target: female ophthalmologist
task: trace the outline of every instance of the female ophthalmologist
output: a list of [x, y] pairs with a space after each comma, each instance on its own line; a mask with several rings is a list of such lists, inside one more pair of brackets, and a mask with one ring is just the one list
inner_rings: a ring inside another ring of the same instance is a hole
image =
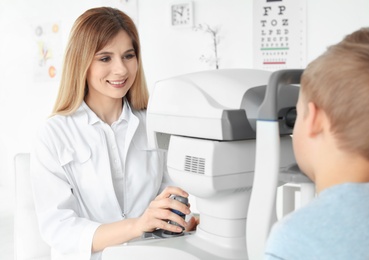
[[146, 107], [149, 100], [142, 67], [138, 33], [132, 20], [121, 11], [111, 8], [95, 8], [87, 11], [77, 19], [72, 29], [66, 51], [60, 87], [52, 115], [40, 129], [31, 157], [31, 177], [37, 214], [42, 238], [52, 247], [52, 259], [100, 259], [102, 250], [106, 247], [122, 243], [139, 236], [144, 232], [160, 228], [175, 232], [181, 231], [179, 227], [168, 224], [169, 219], [191, 229], [197, 223], [192, 219], [188, 224], [176, 214], [171, 212], [170, 208], [189, 214], [191, 210], [185, 205], [168, 197], [172, 194], [188, 197], [186, 192], [177, 187], [164, 187], [164, 154], [149, 147], [146, 132]]

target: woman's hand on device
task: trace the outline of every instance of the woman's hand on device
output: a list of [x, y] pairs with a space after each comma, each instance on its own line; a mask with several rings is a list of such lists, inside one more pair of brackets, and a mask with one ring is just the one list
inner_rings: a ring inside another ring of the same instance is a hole
[[[171, 195], [176, 195], [184, 197], [188, 197], [188, 193], [181, 189], [176, 187], [169, 186], [150, 203], [148, 207], [143, 214], [138, 220], [138, 226], [142, 232], [151, 232], [158, 228], [173, 232], [182, 232], [182, 228], [168, 223], [169, 220], [173, 221], [179, 224], [187, 229], [188, 224], [186, 222], [182, 217], [175, 213], [171, 211], [171, 209], [179, 211], [187, 215], [191, 213], [189, 206], [177, 201], [170, 198]], [[192, 226], [193, 224], [191, 221], [190, 223]]]

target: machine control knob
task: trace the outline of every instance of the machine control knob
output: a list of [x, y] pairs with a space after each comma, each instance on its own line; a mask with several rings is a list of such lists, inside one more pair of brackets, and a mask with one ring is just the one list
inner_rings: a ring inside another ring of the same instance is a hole
[[[188, 205], [188, 198], [177, 195], [171, 195], [170, 198], [178, 201], [186, 205]], [[171, 211], [177, 214], [183, 218], [184, 220], [186, 216], [186, 215], [181, 212], [177, 210], [171, 209]], [[179, 232], [176, 232], [164, 231], [165, 234], [170, 235], [177, 235], [182, 233], [184, 231], [177, 233]], [[174, 225], [178, 226], [182, 228], [183, 231], [184, 229], [184, 227], [183, 227], [179, 224], [176, 222], [169, 220], [168, 223]]]

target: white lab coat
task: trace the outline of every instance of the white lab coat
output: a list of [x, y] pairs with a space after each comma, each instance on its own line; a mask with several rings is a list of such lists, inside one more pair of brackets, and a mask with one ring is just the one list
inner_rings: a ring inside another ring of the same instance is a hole
[[34, 151], [31, 155], [31, 180], [33, 188], [36, 210], [38, 217], [41, 235], [52, 248], [53, 259], [74, 259], [79, 260], [100, 259], [101, 253], [91, 254], [91, 248], [94, 232], [101, 223], [108, 223], [140, 216], [162, 188], [165, 158], [163, 153], [148, 146], [146, 127], [146, 111], [131, 111], [129, 123], [126, 135], [124, 163], [124, 209], [120, 208], [113, 186], [108, 153], [104, 134], [93, 125], [82, 105], [72, 116], [54, 116], [47, 120], [46, 124], [40, 129], [38, 138], [34, 145]]

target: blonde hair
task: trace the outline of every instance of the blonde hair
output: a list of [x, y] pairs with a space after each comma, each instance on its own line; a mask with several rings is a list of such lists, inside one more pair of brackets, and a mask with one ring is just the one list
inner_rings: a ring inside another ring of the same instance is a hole
[[326, 52], [308, 65], [302, 76], [301, 83], [301, 88], [306, 102], [313, 102], [318, 107], [325, 111], [331, 123], [331, 131], [338, 142], [339, 148], [350, 152], [358, 154], [369, 160], [369, 122], [368, 118], [369, 112], [369, 28], [363, 28], [347, 36], [339, 43], [328, 48]]
[[134, 48], [138, 63], [138, 69], [135, 81], [126, 96], [132, 108], [139, 110], [147, 108], [148, 98], [148, 92], [142, 64], [139, 37], [135, 24], [130, 17], [118, 9], [106, 7], [89, 9], [79, 17], [75, 22], [73, 26], [65, 53], [63, 69], [61, 79], [58, 95], [53, 110], [53, 114], [68, 115], [76, 111], [82, 102], [88, 90], [86, 78], [88, 69], [92, 61], [95, 54], [105, 46], [122, 30], [126, 31], [130, 37]]

